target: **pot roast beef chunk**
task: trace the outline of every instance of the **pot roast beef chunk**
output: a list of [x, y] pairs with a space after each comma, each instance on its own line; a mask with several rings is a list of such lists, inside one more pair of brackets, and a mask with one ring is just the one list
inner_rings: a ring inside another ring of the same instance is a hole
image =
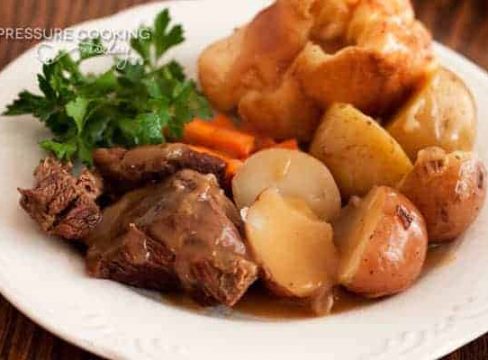
[[112, 191], [121, 193], [140, 187], [149, 183], [157, 182], [183, 169], [191, 169], [204, 174], [214, 174], [222, 185], [225, 179], [226, 165], [225, 161], [213, 156], [196, 151], [186, 145], [178, 143], [172, 143], [170, 144], [154, 145], [142, 146], [129, 150], [121, 148], [99, 149], [95, 150], [93, 154], [94, 162], [97, 168], [105, 179], [110, 183]]
[[85, 169], [78, 178], [71, 174], [71, 164], [64, 165], [54, 159], [49, 157], [41, 161], [35, 172], [36, 183], [33, 189], [18, 189], [21, 194], [20, 205], [40, 226], [46, 233], [69, 239], [82, 239], [94, 229], [101, 219], [101, 212], [95, 200], [102, 192], [102, 181], [97, 175]]
[[237, 210], [233, 204], [224, 194], [213, 175], [205, 175], [192, 170], [182, 170], [160, 182], [126, 194], [116, 203], [104, 211], [103, 220], [87, 240], [89, 247], [87, 258], [87, 266], [90, 274], [97, 277], [113, 279], [134, 286], [162, 290], [184, 289], [203, 304], [219, 303], [231, 306], [235, 304], [255, 280], [257, 275], [257, 267], [249, 258], [240, 234], [241, 221]]
[[99, 174], [93, 171], [87, 170], [89, 169], [84, 169], [80, 174], [78, 178], [77, 183], [86, 194], [89, 197], [94, 200], [95, 200], [102, 196], [104, 191], [103, 180]]

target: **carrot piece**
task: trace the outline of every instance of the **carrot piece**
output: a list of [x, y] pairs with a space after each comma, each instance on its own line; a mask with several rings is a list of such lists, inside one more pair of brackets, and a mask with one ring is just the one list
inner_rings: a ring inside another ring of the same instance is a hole
[[243, 161], [236, 159], [229, 159], [227, 162], [227, 164], [226, 175], [229, 180], [232, 180], [239, 170], [243, 165], [244, 164]]
[[299, 150], [299, 146], [297, 140], [295, 139], [291, 139], [282, 142], [275, 145], [276, 148], [281, 148], [295, 150]]
[[235, 159], [223, 154], [211, 149], [206, 148], [201, 146], [189, 145], [189, 147], [195, 151], [207, 154], [218, 158], [226, 162], [227, 166], [226, 171], [226, 176], [228, 180], [231, 180], [236, 174], [239, 169], [243, 164], [242, 160]]
[[187, 144], [199, 145], [225, 153], [232, 157], [241, 158], [246, 158], [252, 153], [255, 147], [255, 137], [235, 130], [220, 128], [202, 120], [196, 119], [185, 126], [185, 130], [183, 139]]
[[238, 126], [231, 118], [226, 115], [222, 114], [218, 114], [210, 121], [208, 123], [219, 128], [236, 131], [256, 137], [255, 138], [255, 146], [253, 152], [273, 147], [277, 144], [272, 138], [268, 137], [263, 134], [261, 134], [249, 126], [248, 125]]
[[244, 122], [239, 126], [238, 130], [247, 134], [253, 135], [256, 139], [254, 152], [265, 149], [275, 147], [277, 144], [275, 140], [264, 133], [259, 131], [252, 126], [249, 122]]
[[217, 114], [209, 123], [217, 127], [225, 129], [239, 131], [239, 130], [235, 123], [227, 116], [223, 114]]

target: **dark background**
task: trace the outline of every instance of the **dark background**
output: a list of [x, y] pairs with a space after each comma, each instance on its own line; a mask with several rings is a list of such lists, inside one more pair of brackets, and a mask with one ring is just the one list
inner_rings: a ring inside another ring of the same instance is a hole
[[[413, 0], [418, 16], [434, 34], [435, 39], [462, 53], [484, 68], [488, 70], [488, 0]], [[85, 20], [109, 15], [128, 7], [149, 2], [148, 0], [0, 0], [0, 27], [35, 27], [52, 28], [65, 27]], [[78, 360], [96, 359], [98, 358], [72, 346], [41, 329], [17, 311], [0, 296], [0, 359], [63, 359]], [[448, 356], [443, 360], [481, 360], [488, 359], [488, 334]], [[0, 70], [33, 44], [26, 41], [8, 41], [0, 38]]]

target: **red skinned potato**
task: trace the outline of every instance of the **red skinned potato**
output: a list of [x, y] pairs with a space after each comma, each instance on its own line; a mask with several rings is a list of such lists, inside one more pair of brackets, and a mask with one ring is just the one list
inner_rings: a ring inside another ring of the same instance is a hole
[[364, 199], [353, 198], [334, 225], [334, 239], [340, 254], [339, 277], [339, 283], [351, 291], [367, 297], [374, 298], [395, 294], [409, 288], [420, 274], [425, 261], [428, 242], [426, 226], [422, 215], [408, 199], [395, 190], [389, 187], [382, 186], [373, 188]]
[[480, 159], [473, 153], [458, 151], [448, 154], [442, 148], [432, 147], [420, 151], [413, 169], [402, 181], [399, 185], [399, 190], [413, 202], [425, 217], [430, 241], [435, 242], [442, 242], [452, 240], [462, 234], [475, 220], [478, 216], [484, 203], [486, 194], [486, 169]]
[[333, 242], [333, 234], [331, 226], [317, 217], [304, 201], [289, 201], [281, 195], [277, 189], [271, 188], [262, 193], [253, 205], [249, 208], [245, 217], [245, 224], [248, 246], [256, 262], [262, 270], [262, 278], [268, 289], [276, 295], [312, 305], [317, 313], [324, 313], [329, 311], [333, 303], [332, 289], [336, 283], [336, 274], [338, 261], [337, 252]]

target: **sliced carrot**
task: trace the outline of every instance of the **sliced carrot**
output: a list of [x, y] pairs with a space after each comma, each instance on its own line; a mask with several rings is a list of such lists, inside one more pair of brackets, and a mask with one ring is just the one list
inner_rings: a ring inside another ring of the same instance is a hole
[[210, 122], [211, 124], [217, 127], [225, 129], [239, 131], [238, 127], [236, 125], [232, 120], [232, 119], [227, 116], [223, 114], [217, 114]]
[[229, 180], [232, 180], [239, 170], [243, 165], [244, 164], [243, 161], [236, 159], [229, 159], [228, 161], [227, 159], [227, 164], [226, 175]]
[[232, 157], [243, 159], [248, 157], [253, 151], [255, 147], [255, 137], [251, 135], [234, 130], [216, 127], [212, 123], [197, 119], [196, 119], [185, 126], [184, 138], [184, 142], [190, 144], [203, 146], [227, 154]]
[[254, 128], [249, 122], [243, 122], [238, 128], [239, 131], [252, 135], [256, 138], [255, 145], [255, 151], [257, 151], [265, 149], [274, 147], [277, 145], [276, 141], [272, 138]]
[[230, 130], [241, 131], [235, 122], [228, 116], [224, 114], [217, 114], [210, 120], [204, 120], [199, 118], [195, 118], [193, 121], [197, 120], [199, 121], [203, 121], [216, 127]]
[[290, 139], [277, 144], [273, 147], [280, 148], [295, 150], [299, 150], [299, 146], [297, 140], [295, 139]]
[[208, 123], [216, 127], [224, 129], [237, 131], [246, 134], [250, 135], [255, 137], [255, 145], [254, 152], [264, 149], [273, 147], [277, 144], [273, 139], [262, 134], [252, 128], [248, 125], [244, 124], [239, 126], [228, 116], [223, 114], [218, 114], [210, 121]]
[[210, 155], [218, 158], [226, 162], [227, 166], [226, 171], [226, 176], [228, 180], [231, 180], [236, 174], [239, 169], [243, 164], [242, 160], [235, 159], [228, 156], [217, 151], [200, 146], [190, 145], [188, 146], [195, 151], [196, 151]]

